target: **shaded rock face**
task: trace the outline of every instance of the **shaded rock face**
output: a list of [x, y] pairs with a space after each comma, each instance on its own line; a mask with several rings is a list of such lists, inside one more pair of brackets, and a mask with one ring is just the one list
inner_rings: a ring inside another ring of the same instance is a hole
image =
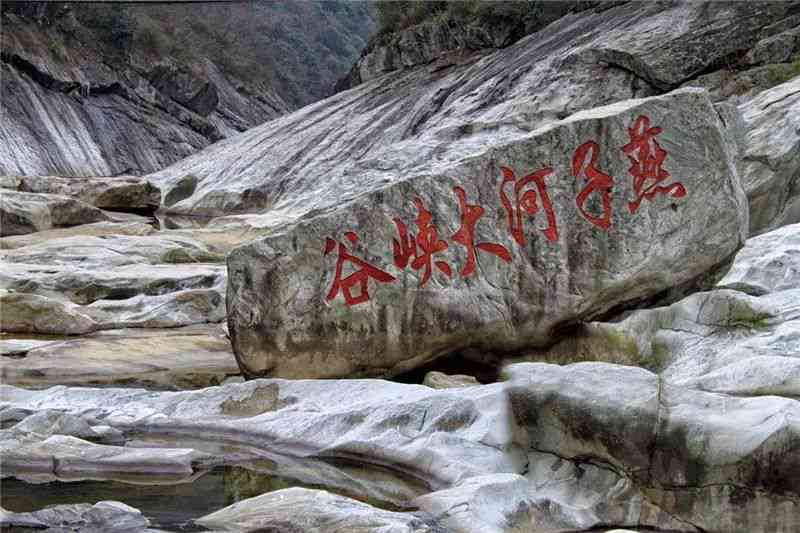
[[[541, 364], [522, 364], [509, 367], [509, 395], [517, 421], [525, 428], [531, 457], [528, 478], [551, 487], [539, 496], [556, 495], [554, 480], [563, 487], [562, 497], [581, 486], [580, 481], [565, 483], [569, 476], [555, 474], [558, 468], [544, 468], [556, 457], [566, 462], [598, 466], [617, 477], [614, 490], [586, 508], [574, 501], [571, 516], [565, 516], [575, 529], [588, 528], [599, 522], [638, 525], [656, 524], [659, 529], [690, 531], [789, 531], [797, 528], [800, 502], [797, 473], [799, 457], [790, 450], [798, 435], [793, 421], [800, 406], [796, 400], [771, 396], [744, 398], [702, 392], [674, 385], [643, 369], [596, 363], [582, 363], [565, 367]], [[599, 476], [582, 487], [586, 504], [600, 485]]]
[[71, 197], [99, 208], [119, 211], [151, 213], [157, 209], [162, 201], [159, 189], [143, 179], [134, 177], [69, 178], [53, 176], [0, 176], [0, 187], [21, 192], [53, 194]]
[[[316, 377], [393, 374], [454, 350], [507, 351], [549, 342], [554, 329], [570, 321], [597, 315], [691, 282], [728, 260], [743, 242], [746, 219], [743, 194], [725, 144], [719, 119], [703, 91], [687, 90], [656, 98], [630, 101], [581, 113], [542, 130], [503, 137], [490, 145], [466, 141], [453, 143], [439, 156], [434, 173], [409, 174], [397, 182], [364, 181], [364, 195], [338, 209], [319, 213], [312, 221], [288, 227], [275, 236], [234, 250], [229, 256], [228, 321], [234, 348], [243, 371], [252, 376]], [[637, 128], [657, 134], [658, 165], [669, 179], [636, 186], [629, 172], [636, 172], [637, 151], [633, 151]]]
[[26, 193], [0, 189], [0, 236], [5, 236], [21, 235], [54, 228], [91, 223], [106, 220], [106, 215], [99, 209], [81, 201], [61, 195]]
[[[2, 8], [3, 25], [1, 70], [3, 123], [0, 127], [0, 174], [80, 176], [105, 176], [154, 172], [218, 140], [274, 118], [326, 95], [333, 83], [347, 71], [374, 27], [370, 6], [363, 4], [341, 7], [325, 2], [301, 2], [289, 4], [248, 3], [222, 8], [213, 4], [194, 6], [168, 5], [104, 6], [54, 2], [39, 6], [11, 3]], [[296, 45], [299, 32], [305, 37], [302, 47]]]

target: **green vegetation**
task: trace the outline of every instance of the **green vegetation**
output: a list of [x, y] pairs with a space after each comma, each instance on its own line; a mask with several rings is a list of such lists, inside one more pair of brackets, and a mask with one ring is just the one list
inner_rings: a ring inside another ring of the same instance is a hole
[[597, 2], [523, 0], [458, 0], [454, 1], [405, 0], [401, 1], [378, 1], [376, 5], [378, 13], [379, 34], [383, 35], [427, 21], [451, 20], [461, 24], [474, 24], [483, 26], [503, 24], [518, 28], [517, 35], [519, 37], [537, 30], [552, 22], [571, 10], [577, 10], [589, 7]]
[[786, 82], [796, 77], [800, 76], [800, 58], [797, 58], [794, 62], [769, 65], [768, 76], [768, 80], [772, 87]]
[[[46, 41], [53, 58], [62, 61], [98, 61], [117, 68], [148, 69], [163, 61], [171, 62], [190, 72], [203, 72], [209, 59], [241, 90], [256, 94], [269, 87], [291, 106], [298, 107], [327, 96], [337, 80], [346, 74], [376, 30], [376, 11], [372, 2], [329, 0], [279, 2], [258, 0], [232, 3], [144, 3], [132, 4], [106, 3], [1, 3], [3, 25], [14, 30], [0, 33], [4, 50], [9, 33], [24, 46], [34, 50]], [[30, 31], [23, 30], [24, 24], [30, 24]]]

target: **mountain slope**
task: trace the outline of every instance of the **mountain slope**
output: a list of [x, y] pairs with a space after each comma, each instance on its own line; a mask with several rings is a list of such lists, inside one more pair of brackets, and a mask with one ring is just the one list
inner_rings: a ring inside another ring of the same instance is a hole
[[269, 120], [327, 95], [336, 79], [342, 76], [357, 57], [375, 26], [370, 3], [298, 2], [252, 2], [228, 4], [139, 4], [133, 5], [4, 3], [2, 9], [2, 123], [0, 127], [0, 174], [51, 174], [84, 176], [149, 173], [189, 155], [211, 143]]

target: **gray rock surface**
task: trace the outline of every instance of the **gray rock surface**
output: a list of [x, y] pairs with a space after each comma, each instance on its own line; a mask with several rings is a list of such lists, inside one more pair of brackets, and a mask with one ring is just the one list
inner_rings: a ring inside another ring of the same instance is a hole
[[750, 235], [759, 234], [783, 225], [800, 222], [800, 76], [790, 81], [763, 92], [740, 106], [747, 130], [746, 137], [746, 146], [743, 157], [742, 182], [748, 196], [750, 208]]
[[4, 190], [0, 189], [0, 236], [20, 235], [57, 227], [72, 226], [91, 223], [106, 220], [106, 216], [100, 209], [75, 199], [64, 196], [52, 194], [41, 194]]
[[115, 501], [101, 501], [94, 504], [70, 504], [50, 506], [37, 511], [25, 513], [12, 513], [0, 509], [0, 526], [15, 532], [19, 527], [21, 531], [34, 530], [44, 530], [51, 533], [69, 533], [77, 531], [85, 533], [106, 533], [110, 531], [129, 533], [144, 533], [157, 531], [148, 528], [150, 521], [138, 510], [123, 503]]
[[[511, 380], [509, 394], [517, 422], [526, 430], [529, 451], [552, 454], [565, 461], [602, 467], [635, 485], [644, 497], [627, 501], [632, 517], [639, 521], [626, 526], [665, 524], [653, 511], [658, 511], [683, 524], [682, 530], [725, 531], [785, 531], [798, 528], [800, 493], [797, 476], [798, 455], [790, 451], [798, 431], [793, 421], [800, 407], [796, 400], [771, 396], [742, 398], [699, 391], [673, 385], [646, 370], [601, 363], [582, 363], [564, 367], [530, 363], [510, 366], [506, 371]], [[614, 506], [597, 507], [605, 513], [614, 512]]]
[[[116, 479], [142, 471], [178, 479], [214, 462], [258, 456], [267, 465], [276, 452], [295, 457], [276, 470], [313, 484], [330, 475], [334, 488], [366, 490], [368, 496], [392, 502], [392, 486], [407, 487], [388, 477], [349, 476], [333, 468], [334, 459], [356, 458], [362, 468], [379, 464], [397, 473], [399, 479], [417, 478], [427, 490], [399, 488], [422, 513], [390, 513], [325, 492], [290, 489], [243, 501], [197, 522], [213, 529], [248, 531], [280, 522], [284, 528], [333, 527], [332, 523], [378, 527], [386, 520], [408, 524], [421, 518], [424, 525], [457, 532], [515, 531], [576, 531], [615, 527], [691, 532], [790, 531], [797, 527], [800, 487], [794, 473], [799, 466], [791, 444], [797, 437], [793, 422], [800, 405], [795, 399], [755, 393], [745, 397], [694, 390], [642, 369], [601, 363], [585, 363], [566, 366], [526, 363], [507, 368], [508, 383], [444, 390], [372, 380], [261, 380], [185, 392], [57, 387], [41, 392], [3, 386], [0, 390], [0, 418], [21, 421], [0, 433], [0, 441], [15, 477], [48, 480], [55, 459], [57, 477]], [[95, 444], [69, 434], [88, 434], [86, 430], [126, 441], [126, 445]], [[301, 462], [304, 458], [329, 462], [328, 466]]]
[[[342, 201], [359, 193], [364, 187], [353, 178], [371, 171], [377, 175], [368, 181], [375, 183], [414, 171], [435, 171], [431, 163], [454, 141], [471, 139], [480, 144], [490, 133], [496, 138], [541, 127], [575, 112], [629, 98], [647, 96], [674, 88], [730, 53], [762, 38], [761, 31], [796, 8], [790, 3], [633, 3], [602, 7], [566, 17], [504, 49], [488, 54], [478, 52], [455, 62], [448, 61], [392, 72], [226, 141], [153, 175], [167, 195], [190, 175], [198, 181], [192, 195], [168, 207], [176, 213], [226, 215], [232, 212], [270, 212], [261, 223], [274, 226], [318, 210], [329, 193]], [[314, 187], [319, 181], [338, 183], [336, 192]], [[404, 142], [409, 146], [404, 152], [393, 144]]]
[[534, 521], [527, 480], [522, 476], [515, 474], [498, 474], [494, 475], [474, 477], [466, 480], [457, 486], [420, 496], [411, 503], [431, 515], [450, 532], [469, 532], [504, 533], [510, 531], [535, 531]]
[[53, 435], [40, 440], [37, 435], [12, 430], [0, 430], [0, 447], [4, 460], [4, 474], [22, 478], [33, 475], [56, 476], [61, 479], [79, 479], [94, 476], [101, 476], [107, 479], [134, 479], [148, 476], [152, 479], [180, 479], [188, 477], [194, 472], [193, 464], [208, 456], [191, 449], [147, 447], [143, 448], [97, 444], [75, 437], [64, 435]]
[[299, 488], [289, 488], [241, 501], [196, 520], [197, 524], [214, 530], [240, 533], [262, 531], [275, 531], [317, 533], [347, 533], [351, 532], [378, 533], [446, 533], [446, 530], [436, 525], [429, 517], [381, 510], [364, 503], [346, 497], [334, 495], [324, 491]]
[[163, 329], [129, 329], [105, 331], [75, 339], [42, 341], [0, 339], [0, 353], [14, 356], [0, 358], [0, 378], [3, 383], [19, 386], [41, 388], [59, 384], [148, 386], [158, 388], [198, 388], [216, 385], [239, 372], [228, 340], [219, 324]]
[[55, 176], [0, 176], [0, 188], [23, 192], [53, 194], [75, 198], [81, 201], [102, 209], [151, 212], [156, 210], [161, 203], [160, 191], [144, 179], [130, 176], [91, 178], [66, 178]]
[[[253, 380], [245, 383], [206, 388], [198, 391], [156, 392], [140, 389], [66, 387], [60, 386], [38, 391], [0, 385], [0, 412], [22, 408], [34, 411], [57, 409], [76, 416], [88, 416], [127, 434], [168, 438], [174, 448], [195, 447], [196, 451], [224, 454], [220, 446], [238, 446], [251, 457], [258, 458], [261, 451], [303, 457], [356, 459], [366, 467], [372, 465], [387, 466], [432, 488], [444, 488], [476, 475], [520, 472], [526, 462], [514, 440], [514, 428], [503, 384], [445, 390], [373, 380], [303, 381], [275, 380]], [[112, 465], [88, 453], [83, 466], [98, 474]], [[24, 457], [41, 455], [21, 450], [17, 464], [25, 466]], [[130, 453], [146, 454], [147, 450], [127, 447]], [[79, 448], [78, 443], [71, 441], [70, 450]], [[42, 446], [39, 438], [31, 446]]]
[[737, 290], [755, 296], [767, 294], [800, 287], [800, 224], [792, 224], [762, 234], [747, 240], [744, 248], [738, 252], [730, 270], [718, 283], [716, 287]]
[[[573, 321], [604, 314], [617, 307], [635, 304], [670, 290], [705, 283], [703, 279], [730, 259], [745, 239], [746, 209], [722, 123], [702, 90], [686, 89], [660, 97], [627, 101], [581, 113], [536, 131], [486, 135], [480, 143], [473, 137], [452, 142], [434, 160], [405, 175], [363, 171], [360, 196], [331, 206], [337, 190], [321, 191], [315, 198], [320, 208], [311, 220], [285, 225], [272, 236], [234, 250], [229, 256], [228, 321], [235, 353], [244, 373], [251, 376], [325, 377], [397, 374], [448, 352], [470, 349], [481, 351], [511, 351], [553, 342], [553, 330]], [[664, 181], [635, 185], [628, 172], [637, 170], [630, 137], [646, 125], [657, 135]], [[613, 194], [586, 187], [581, 168], [595, 154], [588, 173], [613, 182]], [[418, 254], [404, 241], [403, 224], [415, 235]], [[413, 139], [394, 155], [401, 158], [420, 143]], [[318, 183], [323, 188], [350, 186], [343, 180]]]
[[590, 360], [599, 360], [620, 364], [641, 366], [657, 372], [667, 381], [687, 387], [736, 395], [764, 395], [771, 394], [794, 397], [800, 393], [800, 345], [796, 342], [800, 329], [800, 289], [792, 289], [757, 297], [730, 290], [717, 290], [694, 294], [670, 306], [636, 311], [624, 320], [616, 323], [593, 322], [581, 326], [569, 337], [547, 350], [530, 353], [524, 358], [562, 363]]
[[226, 282], [226, 272], [223, 265], [215, 264], [224, 256], [185, 236], [148, 235], [144, 236], [102, 235], [57, 238], [0, 252], [0, 256], [6, 265], [0, 278], [0, 300], [3, 306], [0, 328], [4, 332], [76, 335], [106, 329], [133, 327], [157, 328], [183, 326], [200, 323], [221, 321], [225, 316], [224, 294]]

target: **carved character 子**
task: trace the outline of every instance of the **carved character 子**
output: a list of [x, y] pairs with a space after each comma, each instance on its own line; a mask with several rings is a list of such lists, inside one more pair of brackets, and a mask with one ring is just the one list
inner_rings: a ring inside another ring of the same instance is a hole
[[628, 128], [629, 143], [623, 146], [622, 150], [626, 155], [631, 163], [628, 171], [634, 179], [634, 191], [637, 197], [627, 205], [631, 214], [635, 213], [644, 199], [651, 201], [657, 194], [670, 194], [675, 198], [680, 198], [686, 195], [686, 190], [680, 181], [665, 185], [660, 184], [671, 176], [664, 168], [663, 170], [662, 165], [668, 154], [659, 144], [654, 137], [663, 131], [660, 127], [651, 127], [649, 117], [643, 115], [636, 118], [632, 126]]
[[[572, 163], [572, 173], [575, 178], [583, 176], [587, 183], [576, 197], [576, 204], [583, 217], [591, 223], [607, 231], [611, 224], [612, 209], [610, 193], [613, 185], [613, 178], [609, 175], [604, 173], [597, 168], [597, 161], [599, 153], [599, 145], [593, 141], [587, 141], [578, 147], [574, 153]], [[585, 210], [584, 205], [589, 196], [596, 191], [600, 192], [603, 212], [601, 216], [595, 216]]]
[[[542, 232], [549, 241], [553, 242], [558, 240], [558, 233], [554, 211], [546, 187], [544, 179], [553, 172], [553, 168], [545, 167], [518, 179], [510, 168], [500, 166], [503, 177], [499, 189], [500, 200], [507, 214], [510, 232], [518, 244], [522, 246], [525, 242], [522, 214], [532, 217], [536, 215], [539, 210], [537, 199], [537, 193], [547, 218], [548, 226]], [[510, 199], [504, 189], [508, 183], [513, 184], [513, 193]], [[528, 184], [535, 184], [536, 190], [523, 191]]]
[[[323, 255], [328, 255], [338, 246], [338, 254], [334, 279], [325, 300], [330, 301], [336, 298], [341, 289], [344, 296], [345, 305], [349, 306], [369, 301], [368, 282], [370, 278], [382, 283], [395, 281], [395, 277], [361, 259], [350, 254], [344, 244], [327, 236]], [[354, 232], [347, 231], [345, 236], [353, 246], [357, 246], [358, 238]], [[351, 263], [356, 271], [342, 278], [345, 263]], [[352, 288], [359, 285], [359, 294], [353, 295]]]
[[404, 223], [398, 219], [393, 219], [399, 233], [399, 239], [393, 239], [393, 254], [395, 267], [405, 268], [411, 260], [411, 267], [415, 270], [424, 269], [418, 286], [423, 287], [431, 277], [432, 265], [447, 276], [451, 277], [452, 273], [449, 265], [443, 261], [433, 261], [432, 257], [434, 253], [441, 252], [448, 248], [448, 242], [438, 239], [438, 231], [432, 223], [433, 216], [425, 207], [421, 199], [415, 197], [414, 202], [418, 212], [416, 222], [418, 232], [416, 238], [408, 232]]
[[460, 272], [461, 277], [466, 277], [470, 275], [474, 272], [476, 264], [476, 249], [493, 254], [505, 262], [511, 262], [511, 256], [507, 249], [503, 246], [495, 243], [474, 243], [475, 225], [484, 212], [484, 208], [478, 205], [468, 204], [466, 200], [466, 194], [463, 188], [456, 186], [453, 190], [459, 201], [461, 217], [461, 224], [459, 229], [452, 237], [454, 241], [466, 247], [467, 251], [467, 260]]

